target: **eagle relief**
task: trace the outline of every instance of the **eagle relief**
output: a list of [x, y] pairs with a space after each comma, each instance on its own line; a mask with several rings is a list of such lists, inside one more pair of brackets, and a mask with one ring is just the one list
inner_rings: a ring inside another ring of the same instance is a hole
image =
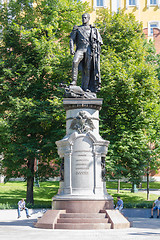
[[76, 119], [75, 117], [71, 123], [70, 128], [70, 129], [75, 130], [80, 134], [88, 132], [89, 130], [93, 131], [94, 127], [95, 128], [92, 121], [90, 117], [88, 116], [87, 115], [85, 111], [80, 111], [76, 117]]

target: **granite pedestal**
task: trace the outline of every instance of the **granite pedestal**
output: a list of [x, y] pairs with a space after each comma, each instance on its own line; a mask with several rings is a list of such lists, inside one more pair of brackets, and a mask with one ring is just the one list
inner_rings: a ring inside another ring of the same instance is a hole
[[105, 157], [107, 153], [109, 142], [103, 139], [99, 134], [99, 111], [102, 105], [102, 99], [85, 99], [65, 98], [63, 102], [66, 113], [66, 136], [61, 140], [56, 142], [58, 149], [58, 153], [62, 160], [61, 169], [61, 181], [59, 193], [53, 197], [53, 209], [60, 210], [66, 210], [66, 212], [78, 213], [83, 212], [93, 212], [97, 213], [103, 209], [113, 209], [113, 198], [107, 193], [105, 179]]

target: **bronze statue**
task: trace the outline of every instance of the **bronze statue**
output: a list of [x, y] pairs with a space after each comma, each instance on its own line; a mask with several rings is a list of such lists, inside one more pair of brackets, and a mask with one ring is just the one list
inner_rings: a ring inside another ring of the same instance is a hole
[[[101, 45], [103, 44], [102, 39], [98, 30], [94, 27], [90, 25], [89, 24], [90, 16], [87, 12], [82, 15], [82, 23], [84, 23], [80, 26], [74, 26], [72, 32], [71, 31], [70, 46], [70, 51], [72, 55], [74, 55], [73, 61], [72, 72], [72, 81], [70, 85], [71, 86], [77, 86], [78, 69], [82, 70], [82, 87], [83, 91], [87, 92], [91, 92], [95, 93], [99, 91], [101, 86], [100, 71], [100, 55]], [[74, 51], [74, 44], [76, 44], [76, 51]]]

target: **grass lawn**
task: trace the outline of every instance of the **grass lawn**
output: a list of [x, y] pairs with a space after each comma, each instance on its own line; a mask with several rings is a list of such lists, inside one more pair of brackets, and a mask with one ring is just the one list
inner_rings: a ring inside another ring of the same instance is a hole
[[154, 200], [155, 200], [159, 197], [155, 194], [150, 194], [149, 197], [150, 198], [148, 202], [146, 199], [147, 199], [147, 193], [145, 192], [141, 192], [133, 193], [132, 194], [130, 190], [121, 190], [120, 193], [117, 193], [117, 190], [111, 189], [107, 189], [108, 193], [114, 198], [114, 203], [118, 202], [117, 201], [117, 196], [120, 196], [124, 203], [124, 207], [127, 208], [151, 208]]
[[[26, 199], [27, 182], [8, 182], [4, 184], [1, 183], [0, 186], [0, 209], [9, 208], [17, 208], [17, 204], [19, 200], [23, 198]], [[53, 196], [57, 194], [59, 187], [59, 182], [55, 182], [57, 181], [53, 182], [42, 182], [41, 181], [39, 189], [38, 187], [34, 187], [34, 207], [37, 208], [51, 208], [52, 198]]]
[[[113, 196], [115, 202], [118, 195], [122, 198], [124, 202], [124, 206], [127, 207], [151, 207], [153, 202], [158, 196], [154, 194], [150, 194], [150, 201], [146, 201], [146, 193], [139, 192], [137, 193], [131, 193], [130, 191], [131, 187], [131, 183], [121, 183], [121, 190], [119, 194], [118, 194], [116, 189], [117, 187], [117, 182], [107, 182], [106, 184], [108, 191], [109, 194]], [[0, 209], [11, 208], [17, 208], [17, 204], [20, 199], [25, 198], [26, 198], [26, 192], [27, 186], [26, 182], [8, 182], [5, 184], [0, 183]], [[40, 187], [34, 187], [34, 208], [51, 208], [52, 198], [55, 194], [57, 194], [59, 187], [59, 182], [54, 181], [56, 182], [40, 182]], [[156, 188], [156, 189], [160, 188], [160, 183], [155, 182], [157, 183], [152, 183], [150, 184], [150, 188]], [[142, 184], [142, 188], [146, 188], [146, 183]], [[126, 189], [124, 191], [122, 188]]]
[[[110, 181], [107, 181], [106, 184], [107, 190], [108, 188], [111, 189], [117, 189], [118, 183], [117, 181], [112, 181], [114, 182]], [[130, 189], [132, 188], [132, 184], [129, 182], [121, 182], [120, 184], [120, 188], [123, 189]], [[149, 186], [151, 190], [152, 189], [160, 189], [160, 182], [150, 182]], [[147, 184], [148, 183], [144, 182], [142, 184], [142, 189], [146, 189], [147, 188]]]

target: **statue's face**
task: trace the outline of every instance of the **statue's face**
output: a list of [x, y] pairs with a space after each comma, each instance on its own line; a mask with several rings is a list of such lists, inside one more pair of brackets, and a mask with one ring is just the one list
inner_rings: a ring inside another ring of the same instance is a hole
[[82, 23], [85, 24], [89, 23], [90, 18], [89, 17], [87, 14], [83, 14], [82, 17]]

